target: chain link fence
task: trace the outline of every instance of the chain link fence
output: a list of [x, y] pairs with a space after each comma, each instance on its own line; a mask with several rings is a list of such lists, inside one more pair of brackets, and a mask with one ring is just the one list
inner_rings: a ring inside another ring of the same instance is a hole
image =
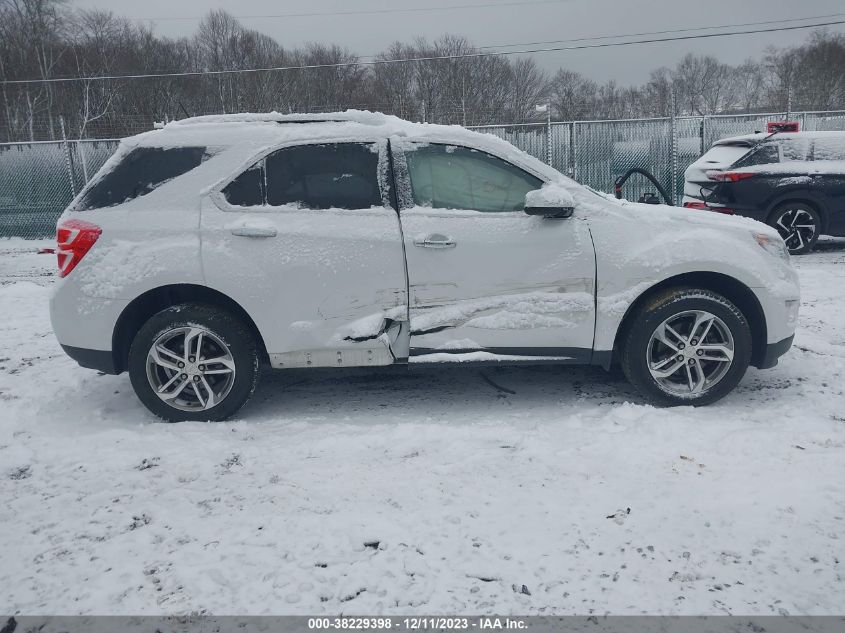
[[[612, 192], [614, 180], [634, 166], [651, 171], [678, 203], [683, 191], [684, 170], [718, 139], [765, 130], [768, 121], [793, 120], [800, 122], [802, 130], [845, 130], [845, 111], [832, 112], [779, 113], [752, 115], [728, 115], [607, 121], [586, 121], [487, 126], [472, 128], [499, 136], [545, 162], [549, 159], [552, 166], [582, 183], [601, 191]], [[0, 143], [0, 237], [44, 238], [53, 235], [57, 218], [70, 201], [116, 149], [118, 141], [113, 139]], [[627, 199], [636, 200], [646, 192], [655, 193], [654, 186], [641, 176], [635, 174], [623, 189]]]
[[117, 148], [118, 140], [82, 140], [78, 141], [54, 141], [0, 144], [0, 237], [44, 238], [54, 234], [56, 221], [63, 210]]
[[[710, 116], [598, 121], [555, 122], [548, 124], [477, 126], [471, 129], [496, 135], [545, 162], [551, 157], [551, 165], [581, 183], [605, 192], [612, 192], [615, 179], [633, 167], [648, 169], [674, 198], [673, 203], [678, 204], [682, 196], [685, 170], [716, 141], [723, 138], [766, 130], [766, 124], [771, 121], [798, 121], [805, 131], [845, 130], [845, 111], [823, 112], [775, 113], [747, 115], [718, 115]], [[642, 176], [633, 175], [622, 191], [627, 199], [636, 200], [644, 193], [657, 193], [651, 183]]]

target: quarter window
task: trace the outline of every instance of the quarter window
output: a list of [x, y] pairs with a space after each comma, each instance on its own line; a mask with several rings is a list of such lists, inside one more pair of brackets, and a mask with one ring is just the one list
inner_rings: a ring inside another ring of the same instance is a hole
[[259, 206], [265, 204], [264, 179], [264, 164], [263, 160], [244, 172], [223, 189], [223, 193], [229, 203], [236, 206]]
[[405, 153], [414, 204], [427, 207], [488, 212], [510, 212], [523, 210], [525, 194], [542, 186], [540, 179], [503, 160], [478, 150], [439, 144], [417, 146]]
[[775, 143], [765, 143], [760, 145], [751, 152], [735, 163], [734, 167], [747, 167], [757, 165], [762, 165], [776, 163], [780, 162], [778, 145]]

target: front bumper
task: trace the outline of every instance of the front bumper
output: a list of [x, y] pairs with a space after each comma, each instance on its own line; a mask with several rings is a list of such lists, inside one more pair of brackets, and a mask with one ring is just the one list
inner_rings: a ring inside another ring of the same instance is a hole
[[792, 345], [795, 336], [793, 335], [775, 343], [771, 343], [766, 346], [766, 350], [764, 355], [757, 367], [760, 369], [767, 369], [776, 366], [780, 357], [788, 351]]

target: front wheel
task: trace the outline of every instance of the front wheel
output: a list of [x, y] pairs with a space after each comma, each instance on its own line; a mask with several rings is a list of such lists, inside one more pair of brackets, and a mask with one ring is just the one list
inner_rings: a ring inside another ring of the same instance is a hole
[[129, 355], [129, 369], [130, 379], [137, 396], [150, 411], [167, 421], [219, 421], [230, 417], [244, 405], [253, 393], [259, 378], [259, 356], [254, 337], [247, 326], [232, 314], [212, 306], [195, 304], [184, 304], [165, 309], [152, 316], [139, 330], [132, 343]]
[[774, 211], [769, 222], [778, 232], [792, 255], [798, 255], [807, 253], [811, 251], [819, 237], [821, 226], [821, 218], [815, 209], [806, 204], [798, 202], [791, 202], [783, 205]]
[[664, 292], [647, 301], [631, 318], [621, 346], [621, 366], [628, 380], [653, 402], [664, 406], [687, 405], [699, 406], [713, 403], [732, 391], [742, 378], [750, 362], [752, 347], [751, 333], [745, 317], [735, 305], [722, 296], [708, 290], [691, 288], [676, 288]]

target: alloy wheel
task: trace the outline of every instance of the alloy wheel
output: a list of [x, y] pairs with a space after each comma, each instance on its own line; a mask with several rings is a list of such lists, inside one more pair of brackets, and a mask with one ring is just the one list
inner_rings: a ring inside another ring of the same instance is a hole
[[155, 394], [169, 406], [184, 411], [201, 411], [210, 409], [220, 403], [230, 392], [235, 380], [235, 362], [229, 347], [215, 334], [202, 327], [191, 326], [171, 329], [160, 335], [148, 351], [146, 366], [147, 379]]
[[775, 226], [785, 243], [790, 252], [802, 250], [806, 245], [811, 244], [817, 233], [817, 228], [815, 220], [811, 213], [804, 209], [799, 208], [795, 209], [786, 209], [777, 219]]
[[695, 398], [701, 396], [723, 379], [733, 365], [734, 351], [734, 340], [729, 328], [718, 316], [703, 310], [689, 310], [677, 314], [665, 320], [654, 330], [646, 350], [648, 368], [652, 377], [662, 390], [675, 396]]

